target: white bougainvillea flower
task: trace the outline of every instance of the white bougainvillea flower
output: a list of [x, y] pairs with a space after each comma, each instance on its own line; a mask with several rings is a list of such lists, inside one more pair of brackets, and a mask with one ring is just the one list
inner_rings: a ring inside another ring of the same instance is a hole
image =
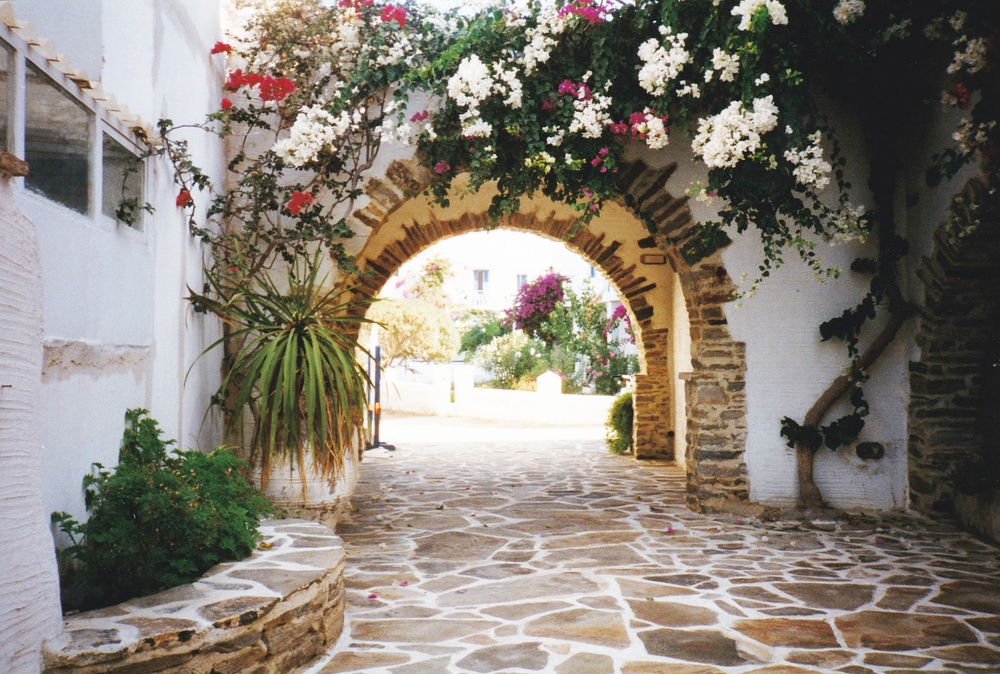
[[866, 8], [866, 6], [863, 0], [840, 0], [833, 11], [833, 15], [836, 21], [842, 25], [848, 25], [852, 23], [862, 16]]
[[696, 136], [692, 144], [693, 151], [700, 156], [710, 169], [732, 167], [746, 157], [751, 155], [761, 147], [761, 136], [776, 127], [778, 110], [773, 101], [773, 96], [755, 99], [751, 110], [747, 110], [740, 101], [733, 101], [722, 111], [716, 115], [700, 119]]
[[805, 186], [813, 185], [817, 192], [822, 191], [830, 182], [829, 176], [833, 167], [823, 159], [823, 149], [821, 145], [822, 134], [819, 130], [807, 137], [811, 144], [803, 149], [795, 149], [787, 150], [784, 154], [784, 158], [795, 167], [793, 174], [798, 184]]
[[749, 30], [752, 22], [753, 17], [760, 7], [764, 7], [769, 15], [773, 25], [786, 25], [788, 22], [786, 8], [777, 0], [741, 0], [739, 4], [731, 10], [731, 15], [742, 17], [738, 27], [741, 30]]

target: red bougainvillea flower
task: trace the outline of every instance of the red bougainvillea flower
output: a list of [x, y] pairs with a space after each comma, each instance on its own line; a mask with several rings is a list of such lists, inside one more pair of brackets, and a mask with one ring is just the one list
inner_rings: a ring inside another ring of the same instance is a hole
[[434, 169], [437, 174], [442, 174], [446, 172], [451, 168], [449, 164], [444, 161], [440, 161], [435, 165]]
[[230, 73], [224, 86], [225, 89], [231, 91], [235, 91], [246, 84], [246, 78], [241, 69], [237, 69]]
[[228, 110], [233, 107], [233, 102], [228, 98], [224, 97], [221, 102], [221, 110]]
[[233, 50], [232, 46], [227, 43], [222, 42], [218, 40], [212, 48], [210, 52], [212, 55], [222, 53], [230, 54]]
[[416, 113], [411, 117], [411, 121], [415, 123], [423, 121], [427, 119], [430, 113], [426, 110], [423, 110], [417, 113]]
[[393, 21], [397, 23], [400, 28], [405, 27], [407, 16], [406, 9], [403, 7], [389, 4], [382, 8], [381, 15], [381, 19], [383, 23], [387, 23]]
[[957, 101], [958, 107], [963, 110], [970, 110], [970, 91], [965, 85], [959, 82], [954, 85], [954, 91]]
[[286, 205], [287, 209], [292, 216], [296, 216], [308, 205], [314, 203], [314, 196], [309, 192], [303, 192], [295, 190], [293, 193], [292, 197]]
[[187, 189], [182, 189], [178, 194], [175, 201], [177, 207], [183, 208], [188, 205], [192, 202], [192, 197], [190, 193]]
[[269, 75], [263, 78], [259, 85], [260, 98], [264, 101], [281, 101], [296, 90], [296, 85], [287, 77], [274, 78]]
[[257, 87], [262, 101], [280, 101], [295, 91], [296, 87], [293, 81], [286, 77], [280, 77], [276, 78], [270, 75], [261, 75], [257, 73], [243, 73], [242, 69], [235, 69], [228, 77], [224, 87], [227, 91], [236, 91], [245, 86], [250, 88]]

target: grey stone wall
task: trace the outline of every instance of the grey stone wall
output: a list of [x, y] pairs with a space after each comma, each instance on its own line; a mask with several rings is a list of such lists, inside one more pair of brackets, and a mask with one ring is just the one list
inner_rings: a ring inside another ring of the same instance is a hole
[[324, 526], [305, 520], [276, 520], [262, 524], [265, 545], [246, 560], [217, 566], [196, 582], [105, 609], [73, 615], [66, 619], [64, 635], [46, 643], [44, 674], [133, 674], [152, 672], [197, 672], [201, 674], [291, 674], [301, 670], [333, 645], [343, 629], [345, 602], [343, 579], [344, 551], [340, 539]]

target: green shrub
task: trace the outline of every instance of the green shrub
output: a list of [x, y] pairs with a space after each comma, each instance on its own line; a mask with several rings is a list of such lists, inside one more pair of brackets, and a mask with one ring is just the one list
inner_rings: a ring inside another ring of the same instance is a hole
[[53, 513], [52, 519], [73, 543], [59, 553], [67, 572], [64, 584], [64, 607], [94, 608], [149, 594], [194, 580], [217, 563], [243, 558], [252, 552], [260, 538], [258, 518], [270, 511], [270, 504], [238, 472], [245, 463], [228, 451], [220, 448], [208, 454], [197, 451], [166, 452], [172, 441], [163, 441], [159, 425], [142, 410], [128, 410], [117, 469], [111, 471], [96, 463], [98, 473], [83, 477], [88, 521], [78, 523], [66, 513]]
[[540, 340], [532, 339], [520, 330], [515, 330], [507, 334], [498, 336], [477, 351], [473, 361], [488, 372], [493, 378], [493, 383], [496, 388], [512, 389], [519, 386], [525, 386], [519, 380], [536, 376], [545, 370], [545, 346]]
[[461, 336], [461, 344], [460, 351], [466, 354], [466, 360], [470, 359], [479, 348], [488, 344], [496, 337], [510, 332], [512, 328], [509, 323], [504, 323], [498, 315], [493, 311], [478, 309], [473, 309], [465, 313], [460, 322]]
[[606, 423], [607, 431], [606, 440], [610, 451], [616, 454], [624, 454], [630, 452], [632, 448], [633, 409], [633, 397], [631, 392], [625, 392], [618, 396], [611, 406], [608, 419]]

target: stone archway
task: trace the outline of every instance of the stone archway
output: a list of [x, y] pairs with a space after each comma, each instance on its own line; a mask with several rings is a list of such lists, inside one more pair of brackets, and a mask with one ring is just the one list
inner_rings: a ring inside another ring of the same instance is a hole
[[[636, 379], [634, 432], [637, 458], [674, 458], [675, 445], [685, 445], [689, 508], [705, 512], [730, 509], [750, 498], [743, 454], [746, 446], [745, 346], [731, 338], [723, 308], [735, 290], [718, 250], [695, 260], [680, 253], [691, 238], [694, 223], [685, 198], [674, 198], [665, 188], [677, 165], [657, 169], [636, 161], [623, 169], [620, 181], [623, 196], [587, 228], [576, 228], [576, 213], [564, 205], [536, 199], [505, 220], [501, 226], [557, 239], [602, 270], [618, 291], [631, 314], [640, 351], [640, 373]], [[441, 208], [422, 195], [433, 174], [413, 160], [392, 162], [382, 178], [371, 178], [366, 189], [371, 202], [353, 213], [350, 223], [362, 242], [356, 254], [361, 273], [354, 279], [358, 296], [375, 296], [400, 265], [439, 240], [488, 227], [489, 193], [485, 190]], [[676, 280], [690, 324], [691, 372], [676, 372], [675, 362], [670, 277]], [[684, 399], [684, 428], [676, 429], [672, 406], [677, 399]], [[627, 200], [645, 214], [646, 225], [623, 205]], [[678, 431], [683, 433], [684, 443], [676, 442]]]
[[[920, 360], [910, 363], [909, 452], [909, 485], [911, 506], [928, 514], [957, 514], [967, 527], [994, 540], [1000, 540], [1000, 433], [996, 422], [1000, 395], [1000, 350], [997, 345], [1000, 316], [1000, 232], [994, 211], [983, 208], [964, 213], [957, 213], [934, 233], [934, 251], [918, 274], [925, 288], [916, 340], [921, 352]], [[976, 179], [965, 187], [959, 201], [974, 205], [987, 199], [985, 187]], [[964, 234], [956, 231], [969, 225], [968, 219], [979, 220], [974, 229]]]

